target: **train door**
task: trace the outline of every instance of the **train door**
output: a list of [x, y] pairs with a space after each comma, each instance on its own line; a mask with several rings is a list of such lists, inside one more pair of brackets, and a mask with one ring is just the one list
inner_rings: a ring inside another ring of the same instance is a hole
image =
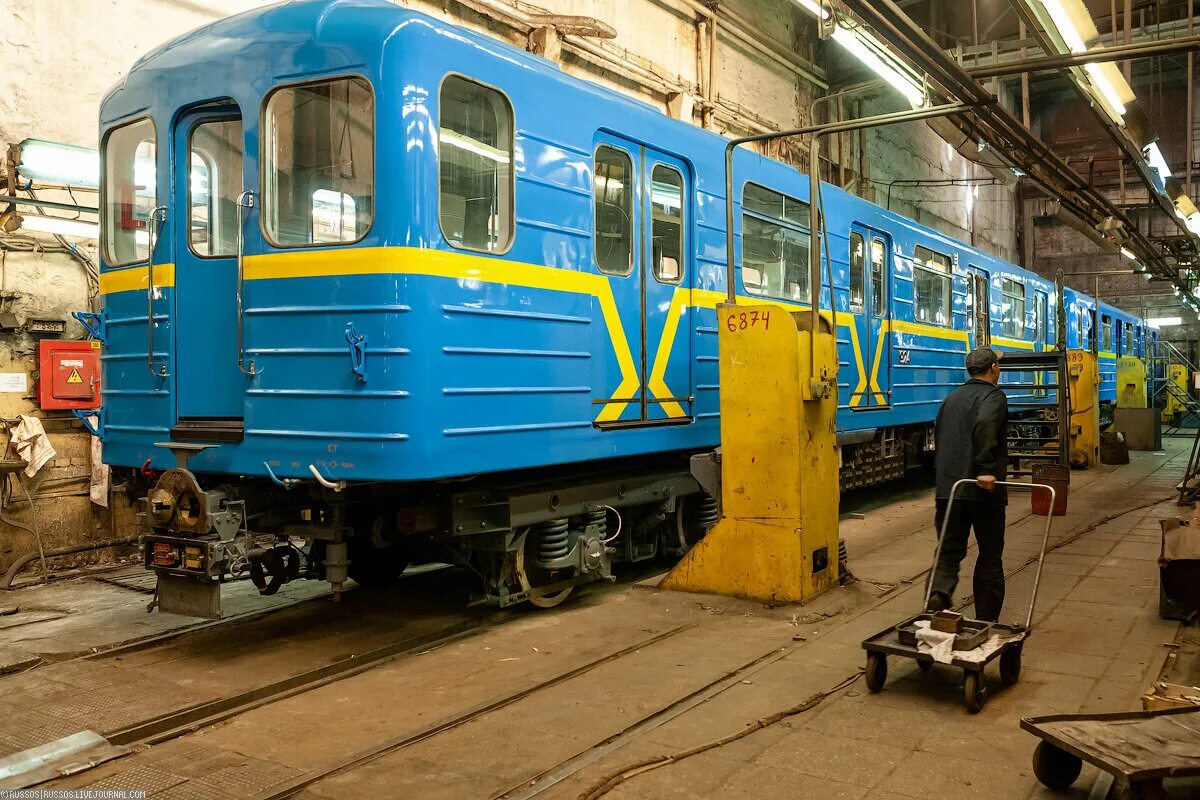
[[173, 439], [199, 441], [240, 441], [243, 428], [245, 382], [238, 368], [236, 333], [236, 257], [239, 238], [237, 201], [243, 186], [243, 123], [235, 108], [224, 106], [182, 114], [173, 133], [175, 181], [172, 208], [175, 229], [176, 371], [177, 424], [172, 430]]
[[1034, 296], [1034, 349], [1038, 352], [1044, 352], [1051, 343], [1049, 330], [1048, 311], [1048, 293], [1041, 291], [1035, 291]]
[[990, 324], [989, 275], [987, 271], [971, 265], [967, 270], [967, 320], [968, 330], [974, 332], [975, 339], [971, 346], [975, 348], [990, 345]]
[[889, 236], [883, 232], [856, 223], [852, 226], [850, 241], [850, 306], [862, 357], [866, 381], [858, 396], [851, 399], [851, 406], [857, 408], [876, 408], [890, 405], [890, 362], [891, 358], [890, 307], [891, 244]]
[[596, 422], [602, 429], [691, 422], [693, 401], [690, 308], [677, 295], [693, 281], [688, 231], [690, 183], [686, 164], [661, 152], [609, 135], [602, 135], [595, 152], [595, 256], [597, 268], [608, 277], [626, 335], [638, 383], [635, 388], [616, 397], [597, 398], [594, 402], [605, 407]]

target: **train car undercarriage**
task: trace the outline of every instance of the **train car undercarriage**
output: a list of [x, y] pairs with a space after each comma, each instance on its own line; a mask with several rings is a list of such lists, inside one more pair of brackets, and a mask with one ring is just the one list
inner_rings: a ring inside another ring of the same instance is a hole
[[[410, 564], [443, 562], [463, 566], [481, 578], [477, 601], [504, 607], [527, 601], [542, 608], [562, 603], [579, 585], [612, 579], [612, 564], [680, 554], [700, 539], [718, 518], [717, 502], [698, 480], [686, 454], [628, 464], [583, 467], [565, 476], [541, 472], [417, 484], [362, 484], [328, 488], [314, 484], [253, 478], [213, 483], [187, 469], [187, 461], [197, 448], [172, 444], [178, 466], [162, 472], [146, 491], [143, 512], [145, 565], [158, 575], [158, 587], [151, 609], [211, 618], [220, 616], [220, 584], [247, 576], [264, 596], [299, 578], [327, 580], [336, 600], [348, 579], [364, 585], [396, 579]], [[698, 456], [701, 478], [714, 474], [711, 457]]]

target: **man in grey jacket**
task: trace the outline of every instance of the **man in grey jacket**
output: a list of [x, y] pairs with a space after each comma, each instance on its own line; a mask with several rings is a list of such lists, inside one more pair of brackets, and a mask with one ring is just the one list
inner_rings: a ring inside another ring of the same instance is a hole
[[1007, 478], [1007, 398], [998, 385], [1001, 353], [982, 346], [967, 354], [966, 366], [970, 379], [945, 398], [935, 422], [936, 528], [941, 531], [953, 483], [967, 477], [976, 482], [959, 490], [948, 519], [940, 557], [933, 573], [929, 610], [936, 611], [951, 607], [962, 559], [966, 556], [969, 536], [973, 528], [978, 547], [978, 556], [972, 579], [977, 620], [998, 621], [1005, 594], [1003, 555], [1007, 495], [1004, 487], [995, 485]]

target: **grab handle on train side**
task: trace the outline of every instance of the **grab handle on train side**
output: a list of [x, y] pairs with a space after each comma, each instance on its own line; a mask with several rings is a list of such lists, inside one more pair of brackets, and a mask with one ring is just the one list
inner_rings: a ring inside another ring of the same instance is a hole
[[253, 378], [260, 372], [252, 359], [247, 364], [244, 354], [244, 260], [245, 238], [244, 232], [245, 212], [254, 207], [254, 191], [244, 190], [238, 196], [236, 201], [237, 217], [236, 282], [237, 344], [239, 370], [247, 377]]
[[154, 267], [154, 251], [157, 244], [157, 236], [161, 222], [165, 221], [168, 211], [166, 206], [156, 206], [152, 210], [147, 221], [148, 244], [147, 259], [147, 360], [150, 373], [157, 379], [164, 379], [169, 376], [165, 361], [160, 368], [156, 368], [154, 361], [153, 335], [154, 325], [154, 310], [153, 306], [155, 292], [153, 271]]

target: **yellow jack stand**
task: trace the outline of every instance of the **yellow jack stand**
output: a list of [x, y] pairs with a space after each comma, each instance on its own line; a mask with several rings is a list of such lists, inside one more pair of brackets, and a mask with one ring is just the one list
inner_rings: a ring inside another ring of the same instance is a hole
[[1067, 361], [1070, 384], [1070, 429], [1071, 435], [1070, 466], [1080, 469], [1099, 464], [1099, 440], [1100, 428], [1098, 388], [1099, 380], [1097, 356], [1089, 350], [1072, 349], [1068, 351]]
[[1147, 408], [1147, 376], [1146, 363], [1141, 359], [1135, 356], [1122, 356], [1117, 359], [1116, 371], [1117, 393], [1117, 408]]
[[[810, 312], [793, 314], [780, 306], [718, 306], [721, 401], [722, 519], [665, 577], [662, 588], [737, 596], [768, 602], [805, 602], [838, 582], [838, 459], [836, 451], [837, 362], [833, 333], [824, 317], [813, 348]], [[815, 350], [815, 369], [810, 369]]]

